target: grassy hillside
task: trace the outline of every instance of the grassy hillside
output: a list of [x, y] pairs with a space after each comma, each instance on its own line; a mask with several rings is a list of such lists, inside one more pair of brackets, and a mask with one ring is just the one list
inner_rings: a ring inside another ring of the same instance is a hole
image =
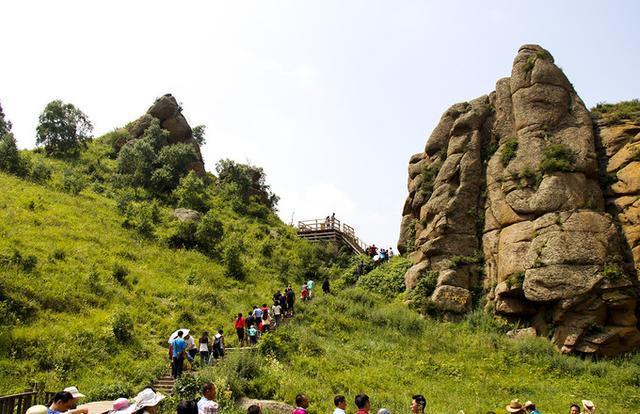
[[[0, 173], [0, 325], [0, 394], [6, 394], [40, 382], [52, 391], [70, 383], [77, 384], [92, 397], [99, 398], [127, 392], [149, 381], [166, 368], [165, 355], [166, 337], [177, 328], [185, 326], [199, 332], [224, 327], [231, 333], [233, 315], [239, 311], [247, 311], [250, 304], [262, 303], [285, 282], [304, 278], [304, 266], [313, 265], [313, 247], [297, 239], [294, 232], [271, 214], [264, 221], [239, 215], [221, 201], [214, 206], [225, 227], [224, 243], [229, 240], [239, 247], [246, 274], [240, 281], [226, 275], [222, 259], [213, 259], [193, 250], [171, 249], [157, 239], [141, 237], [135, 230], [123, 228], [123, 217], [117, 210], [115, 201], [87, 190], [75, 196]], [[169, 209], [160, 207], [161, 221], [168, 221]]]
[[503, 334], [509, 327], [501, 325], [482, 312], [472, 313], [463, 323], [457, 324], [422, 318], [405, 306], [400, 299], [390, 300], [358, 288], [348, 288], [333, 295], [320, 295], [310, 304], [306, 305], [292, 322], [260, 344], [260, 355], [234, 356], [218, 366], [202, 374], [202, 378], [211, 378], [234, 393], [247, 393], [255, 397], [282, 399], [292, 404], [297, 393], [304, 392], [311, 396], [311, 413], [331, 412], [333, 395], [340, 393], [348, 396], [349, 412], [354, 412], [353, 399], [358, 393], [366, 392], [372, 400], [372, 413], [383, 406], [393, 413], [408, 412], [412, 394], [421, 393], [427, 397], [429, 413], [456, 413], [461, 410], [468, 414], [485, 414], [489, 409], [504, 413], [504, 407], [514, 398], [535, 400], [543, 413], [567, 413], [569, 403], [591, 398], [603, 413], [640, 412], [640, 354], [599, 362], [564, 356], [556, 352], [547, 340], [540, 338], [510, 340]]

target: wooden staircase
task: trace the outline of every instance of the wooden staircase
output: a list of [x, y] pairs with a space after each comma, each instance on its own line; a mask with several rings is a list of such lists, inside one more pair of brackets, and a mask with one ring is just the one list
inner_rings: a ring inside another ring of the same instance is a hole
[[313, 220], [299, 221], [297, 231], [299, 237], [311, 241], [334, 241], [342, 243], [350, 248], [356, 254], [364, 254], [368, 246], [358, 238], [356, 237], [354, 228], [334, 218], [318, 219]]

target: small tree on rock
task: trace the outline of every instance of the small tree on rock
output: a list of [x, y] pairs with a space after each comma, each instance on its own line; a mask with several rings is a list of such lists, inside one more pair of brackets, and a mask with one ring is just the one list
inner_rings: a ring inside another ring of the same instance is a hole
[[56, 155], [73, 154], [91, 138], [93, 127], [86, 114], [77, 108], [72, 104], [66, 104], [59, 100], [49, 102], [39, 117], [39, 123], [37, 127], [36, 141], [37, 145], [43, 145], [48, 155]]
[[174, 190], [173, 195], [177, 202], [178, 207], [186, 208], [204, 212], [208, 211], [208, 196], [206, 187], [202, 180], [192, 170], [189, 174], [182, 178], [178, 187]]

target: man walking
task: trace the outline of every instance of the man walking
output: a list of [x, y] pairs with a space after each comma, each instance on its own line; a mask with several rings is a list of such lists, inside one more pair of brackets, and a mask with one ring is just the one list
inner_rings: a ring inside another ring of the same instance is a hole
[[336, 395], [334, 398], [334, 404], [336, 408], [334, 409], [333, 414], [346, 414], [345, 410], [346, 410], [347, 405], [345, 396], [341, 395]]
[[369, 397], [365, 394], [360, 394], [355, 397], [355, 404], [358, 409], [357, 414], [367, 414], [370, 408], [370, 404]]
[[183, 332], [178, 330], [177, 337], [172, 341], [173, 353], [172, 375], [175, 380], [181, 375], [183, 370], [184, 356], [187, 345], [183, 338]]

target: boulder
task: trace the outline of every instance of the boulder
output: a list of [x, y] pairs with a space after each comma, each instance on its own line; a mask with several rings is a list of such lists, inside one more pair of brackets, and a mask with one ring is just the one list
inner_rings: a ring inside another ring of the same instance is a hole
[[[633, 349], [638, 343], [638, 304], [640, 264], [640, 125], [632, 121], [593, 122], [590, 113], [550, 53], [538, 45], [522, 45], [514, 60], [510, 77], [498, 80], [495, 91], [470, 101], [456, 104], [447, 109], [428, 139], [424, 152], [411, 156], [407, 184], [408, 196], [403, 207], [399, 250], [404, 253], [410, 245], [416, 249], [407, 255], [414, 265], [405, 274], [405, 286], [411, 290], [428, 271], [438, 271], [437, 287], [430, 298], [447, 320], [460, 320], [462, 314], [471, 309], [471, 290], [481, 286], [487, 291], [487, 310], [535, 326], [529, 333], [553, 334], [552, 342], [564, 352], [580, 352], [606, 355]], [[461, 256], [475, 256], [479, 250], [484, 254], [484, 272], [478, 272], [477, 265], [461, 264]]]
[[178, 221], [183, 222], [199, 222], [203, 214], [198, 211], [184, 208], [178, 208], [173, 211], [173, 215]]
[[253, 405], [259, 405], [261, 408], [261, 412], [267, 414], [291, 414], [295, 409], [295, 407], [290, 405], [283, 402], [271, 400], [265, 400], [253, 399], [245, 397], [240, 397], [236, 402], [236, 406], [241, 410], [246, 412], [249, 407]]

